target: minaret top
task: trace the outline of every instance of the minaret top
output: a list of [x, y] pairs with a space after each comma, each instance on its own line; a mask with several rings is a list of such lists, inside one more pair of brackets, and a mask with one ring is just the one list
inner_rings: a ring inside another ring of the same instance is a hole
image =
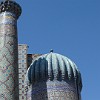
[[18, 19], [21, 14], [22, 10], [19, 4], [18, 5], [15, 1], [11, 0], [3, 0], [0, 4], [0, 13], [5, 12], [10, 12], [14, 14], [15, 14], [16, 18]]

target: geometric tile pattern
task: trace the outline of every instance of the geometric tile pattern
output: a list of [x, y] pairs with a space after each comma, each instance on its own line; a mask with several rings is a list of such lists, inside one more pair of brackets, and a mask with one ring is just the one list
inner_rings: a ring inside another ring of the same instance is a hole
[[59, 82], [61, 81], [49, 81], [47, 82], [40, 82], [36, 83], [31, 86], [28, 87], [27, 98], [27, 100], [78, 100], [78, 95], [76, 90], [76, 86], [75, 88], [74, 84], [65, 82], [63, 81]]
[[12, 13], [8, 12], [2, 12], [0, 15], [0, 100], [18, 100], [18, 49], [17, 32], [17, 28], [16, 24], [17, 24], [15, 17]]
[[20, 45], [22, 44], [18, 45], [18, 62], [19, 66], [18, 64], [19, 74], [19, 100], [26, 100], [26, 94], [24, 82], [27, 69], [27, 48], [28, 46], [24, 44], [22, 45]]
[[27, 54], [28, 46], [25, 44], [19, 44], [18, 47], [18, 63], [19, 77], [19, 100], [27, 100], [26, 97], [25, 85], [24, 81], [25, 83], [25, 77], [27, 70], [27, 69], [30, 65], [34, 59], [35, 59], [42, 54]]

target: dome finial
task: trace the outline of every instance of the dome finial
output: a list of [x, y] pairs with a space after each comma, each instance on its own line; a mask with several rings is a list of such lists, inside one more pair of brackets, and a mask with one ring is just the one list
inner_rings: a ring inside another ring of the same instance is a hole
[[51, 49], [50, 52], [53, 52], [55, 50]]

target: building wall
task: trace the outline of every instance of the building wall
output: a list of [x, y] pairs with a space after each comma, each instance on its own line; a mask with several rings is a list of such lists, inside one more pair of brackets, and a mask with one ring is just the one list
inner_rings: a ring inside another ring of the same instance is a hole
[[18, 45], [18, 56], [19, 70], [19, 100], [26, 100], [26, 93], [24, 84], [25, 76], [27, 69], [27, 52], [28, 46], [24, 44], [20, 44], [22, 45]]
[[19, 72], [19, 100], [27, 100], [26, 97], [25, 82], [24, 84], [25, 78], [25, 76], [28, 68], [32, 62], [33, 60], [34, 62], [34, 58], [35, 59], [42, 54], [27, 54], [28, 48], [29, 47], [25, 44], [19, 44], [18, 47], [18, 60], [19, 68], [18, 66]]

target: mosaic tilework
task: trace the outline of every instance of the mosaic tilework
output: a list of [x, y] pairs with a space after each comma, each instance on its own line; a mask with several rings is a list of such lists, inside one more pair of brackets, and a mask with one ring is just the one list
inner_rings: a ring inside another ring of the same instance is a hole
[[18, 47], [18, 62], [19, 76], [19, 100], [27, 100], [26, 97], [25, 82], [24, 84], [25, 80], [25, 77], [27, 69], [30, 65], [34, 59], [35, 59], [39, 56], [41, 55], [39, 54], [27, 54], [28, 46], [25, 44], [19, 44]]
[[26, 70], [27, 72], [27, 48], [28, 46], [24, 44], [23, 45], [21, 44], [19, 45], [18, 46], [18, 56], [19, 68], [18, 66], [19, 70], [19, 100], [26, 100], [26, 94], [24, 82], [25, 78]]
[[75, 86], [71, 83], [67, 83], [63, 81], [64, 82], [54, 81], [49, 81], [47, 82], [39, 82], [34, 84], [28, 88], [27, 96], [27, 100], [78, 100], [78, 94], [77, 94]]
[[0, 14], [0, 100], [18, 100], [18, 49], [17, 36], [17, 32], [16, 28], [17, 30], [16, 23], [17, 25], [15, 18], [12, 14], [13, 13], [7, 12], [3, 12], [5, 13]]

